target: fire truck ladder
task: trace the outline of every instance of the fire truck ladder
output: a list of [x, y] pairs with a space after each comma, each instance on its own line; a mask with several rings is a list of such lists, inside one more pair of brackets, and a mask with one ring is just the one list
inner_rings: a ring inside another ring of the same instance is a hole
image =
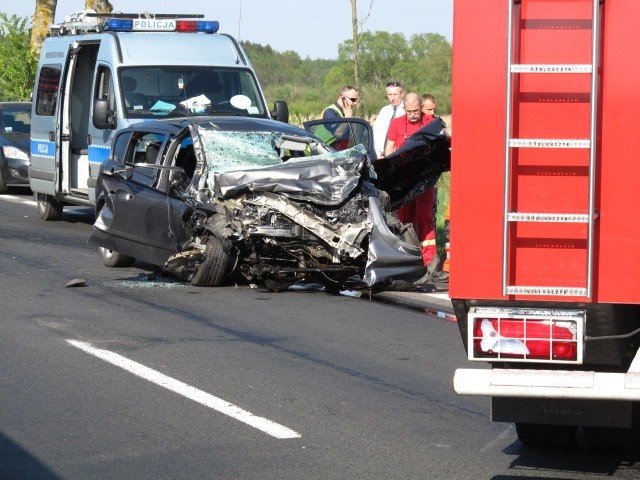
[[[591, 47], [591, 64], [514, 64], [514, 3], [521, 3], [522, 0], [508, 0], [508, 24], [507, 59], [505, 157], [504, 213], [503, 226], [502, 295], [540, 295], [579, 296], [591, 298], [592, 294], [594, 221], [597, 115], [598, 48], [600, 33], [600, 3], [604, 0], [593, 0]], [[590, 96], [590, 139], [536, 139], [512, 138], [513, 110], [513, 75], [530, 73], [543, 74], [572, 73], [591, 75]], [[588, 213], [535, 213], [511, 211], [510, 205], [512, 177], [512, 150], [518, 148], [570, 148], [589, 149], [589, 172]], [[508, 259], [510, 254], [509, 225], [514, 222], [573, 223], [587, 223], [587, 267], [585, 287], [533, 286], [521, 286], [509, 285]]]

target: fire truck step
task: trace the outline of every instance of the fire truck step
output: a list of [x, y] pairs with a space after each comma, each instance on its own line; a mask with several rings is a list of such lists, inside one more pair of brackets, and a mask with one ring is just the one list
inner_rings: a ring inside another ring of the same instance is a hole
[[591, 141], [588, 139], [524, 139], [510, 138], [507, 145], [511, 148], [578, 148], [589, 149], [591, 146]]
[[586, 297], [588, 292], [587, 288], [577, 287], [542, 286], [506, 286], [506, 295], [546, 295], [561, 296], [582, 297]]
[[593, 69], [591, 64], [512, 64], [510, 69], [511, 73], [592, 73]]
[[510, 222], [532, 222], [555, 223], [589, 223], [589, 214], [555, 213], [545, 213], [523, 212], [509, 212], [506, 219]]

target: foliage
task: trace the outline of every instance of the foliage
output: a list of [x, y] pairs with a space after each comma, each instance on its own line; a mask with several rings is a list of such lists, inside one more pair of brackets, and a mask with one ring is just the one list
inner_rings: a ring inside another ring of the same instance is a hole
[[30, 48], [30, 30], [27, 18], [20, 18], [15, 15], [9, 16], [0, 12], [0, 66], [0, 101], [8, 101], [29, 100], [33, 88], [38, 59], [32, 52]]
[[[438, 99], [438, 111], [442, 114], [450, 113], [451, 79], [451, 45], [442, 35], [431, 33], [414, 35], [407, 39], [403, 34], [380, 31], [371, 32], [367, 31], [360, 35], [361, 73], [362, 81], [360, 114], [366, 118], [374, 116], [387, 101], [385, 87], [388, 80], [400, 80], [408, 91], [414, 91], [420, 94], [431, 93]], [[295, 51], [277, 52], [270, 47], [250, 42], [242, 43], [252, 61], [269, 100], [287, 100], [293, 118], [317, 116], [326, 106], [335, 101], [342, 86], [354, 84], [353, 65], [355, 56], [353, 40], [347, 40], [338, 46], [339, 55], [337, 60], [322, 60], [302, 59]]]

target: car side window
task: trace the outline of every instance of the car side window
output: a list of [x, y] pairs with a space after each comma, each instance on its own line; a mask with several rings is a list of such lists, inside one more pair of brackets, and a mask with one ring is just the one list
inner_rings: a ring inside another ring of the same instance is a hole
[[112, 152], [112, 159], [114, 163], [120, 164], [124, 163], [127, 147], [132, 134], [129, 132], [125, 132], [117, 137], [114, 144]]
[[[161, 134], [153, 132], [146, 133], [142, 132], [133, 135], [131, 141], [131, 147], [127, 151], [127, 161], [136, 164], [161, 164], [163, 154], [162, 149], [165, 142], [165, 136]], [[149, 186], [153, 186], [159, 177], [160, 169], [140, 166], [135, 168], [132, 179], [137, 182]]]

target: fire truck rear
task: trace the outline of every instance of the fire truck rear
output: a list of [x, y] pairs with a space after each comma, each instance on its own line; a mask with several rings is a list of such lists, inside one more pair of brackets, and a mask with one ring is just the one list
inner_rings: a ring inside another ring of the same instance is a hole
[[519, 438], [525, 443], [560, 444], [572, 441], [580, 426], [591, 443], [621, 439], [620, 432], [638, 437], [640, 418], [640, 226], [636, 216], [640, 199], [640, 135], [638, 129], [640, 59], [632, 47], [639, 38], [640, 1], [630, 0], [454, 0], [453, 105], [455, 128], [452, 145], [451, 200], [452, 264], [450, 294], [470, 362], [489, 362], [491, 368], [457, 369], [453, 387], [458, 394], [491, 396], [491, 420], [515, 423]]

